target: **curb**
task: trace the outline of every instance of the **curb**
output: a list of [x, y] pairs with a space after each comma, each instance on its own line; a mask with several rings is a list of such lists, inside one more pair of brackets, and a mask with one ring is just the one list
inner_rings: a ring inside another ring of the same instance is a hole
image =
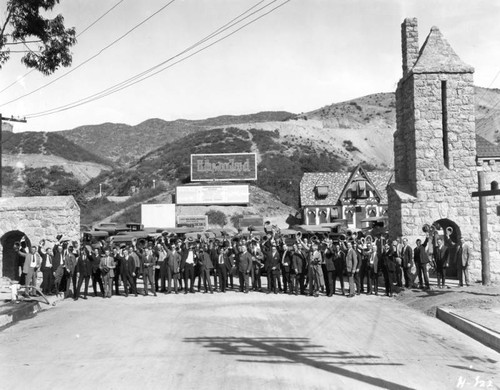
[[490, 348], [500, 353], [500, 334], [493, 331], [483, 326], [456, 314], [447, 309], [438, 307], [436, 310], [436, 317], [442, 321], [453, 327], [472, 338], [480, 342]]

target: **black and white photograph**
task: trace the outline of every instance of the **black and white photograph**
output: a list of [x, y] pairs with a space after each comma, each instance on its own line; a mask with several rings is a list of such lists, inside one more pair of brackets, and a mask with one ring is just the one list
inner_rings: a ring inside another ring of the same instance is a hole
[[500, 1], [483, 0], [1, 0], [0, 15], [0, 389], [51, 389], [268, 389], [272, 390], [389, 389], [500, 389]]

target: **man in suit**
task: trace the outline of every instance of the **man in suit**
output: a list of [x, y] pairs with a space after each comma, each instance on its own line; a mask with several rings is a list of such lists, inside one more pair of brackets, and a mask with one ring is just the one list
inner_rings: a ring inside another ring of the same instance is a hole
[[31, 286], [36, 287], [36, 277], [38, 269], [41, 265], [42, 259], [37, 250], [37, 246], [31, 246], [29, 253], [25, 253], [21, 251], [18, 252], [20, 256], [21, 256], [25, 259], [23, 267], [23, 272], [25, 275], [25, 281], [26, 291], [29, 295], [33, 295], [34, 291], [31, 290], [27, 287]]
[[123, 258], [121, 262], [120, 274], [122, 279], [124, 290], [125, 296], [128, 297], [129, 289], [129, 285], [136, 297], [137, 293], [136, 287], [134, 281], [136, 267], [134, 258], [129, 254], [133, 248], [130, 250], [126, 247], [123, 251]]
[[326, 246], [323, 252], [323, 261], [324, 263], [323, 268], [325, 283], [327, 297], [331, 297], [335, 291], [334, 286], [334, 281], [333, 277], [335, 270], [334, 256], [334, 252], [332, 242], [329, 238], [326, 243]]
[[[199, 252], [198, 256], [198, 260], [200, 267], [200, 277], [203, 281], [205, 292], [206, 293], [210, 292], [210, 294], [213, 294], [212, 284], [211, 282], [210, 273], [213, 268], [213, 264], [208, 249], [206, 245], [202, 245]], [[208, 289], [206, 288], [208, 283]]]
[[384, 246], [382, 254], [380, 263], [384, 278], [386, 292], [385, 295], [391, 297], [393, 296], [393, 290], [396, 268], [397, 246], [395, 245], [391, 248], [387, 242]]
[[292, 267], [292, 252], [287, 244], [283, 244], [283, 251], [280, 255], [281, 259], [281, 266], [282, 270], [283, 280], [284, 293], [292, 294], [294, 290], [294, 285], [291, 273]]
[[227, 279], [228, 273], [231, 269], [231, 265], [229, 261], [228, 254], [228, 247], [219, 246], [216, 264], [216, 271], [218, 275], [219, 283], [219, 291], [225, 294], [227, 286]]
[[437, 238], [437, 246], [434, 255], [434, 259], [436, 264], [436, 268], [437, 280], [438, 288], [445, 288], [446, 286], [445, 277], [446, 279], [446, 270], [449, 265], [449, 251], [448, 247], [444, 245], [442, 238]]
[[[280, 266], [281, 260], [280, 255], [278, 252], [276, 244], [272, 244], [271, 251], [271, 255], [270, 259], [269, 270], [271, 273], [271, 288], [276, 295], [278, 292], [278, 281], [280, 273]], [[268, 289], [268, 295], [270, 292]]]
[[305, 293], [305, 275], [307, 275], [307, 252], [303, 249], [303, 245], [300, 243], [296, 243], [294, 246], [294, 251], [292, 257], [292, 266], [294, 271], [295, 277], [295, 295], [299, 294], [304, 295]]
[[184, 276], [184, 280], [185, 284], [184, 289], [184, 294], [188, 294], [188, 279], [189, 281], [189, 292], [195, 293], [194, 289], [195, 269], [194, 269], [196, 261], [196, 255], [194, 249], [194, 244], [190, 244], [189, 249], [185, 247], [182, 251], [181, 256], [181, 262], [180, 264], [181, 272]]
[[80, 296], [80, 290], [83, 282], [85, 282], [83, 299], [87, 299], [88, 292], [89, 282], [92, 272], [92, 265], [88, 258], [86, 250], [82, 250], [80, 255], [78, 258], [75, 271], [78, 276], [78, 281], [76, 289], [73, 300], [78, 300]]
[[91, 277], [94, 296], [97, 297], [97, 286], [98, 284], [103, 298], [105, 296], [104, 292], [104, 288], [102, 278], [100, 267], [101, 256], [101, 252], [99, 248], [94, 248], [93, 253], [89, 257], [92, 267], [92, 273]]
[[66, 271], [67, 277], [67, 282], [66, 287], [65, 298], [69, 297], [70, 293], [70, 287], [71, 281], [73, 284], [73, 297], [75, 297], [77, 283], [77, 279], [76, 268], [77, 259], [73, 251], [73, 246], [68, 246], [68, 247], [64, 255], [64, 263]]
[[51, 294], [54, 286], [53, 256], [52, 249], [47, 247], [45, 251], [43, 249], [43, 245], [45, 245], [45, 241], [43, 239], [40, 243], [39, 251], [38, 252], [42, 259], [40, 268], [43, 275], [43, 279], [41, 287], [43, 294], [47, 295]]
[[430, 288], [428, 272], [428, 265], [430, 261], [426, 248], [428, 241], [427, 237], [423, 244], [420, 239], [416, 239], [416, 246], [414, 250], [414, 260], [417, 272], [419, 283], [419, 288], [423, 289], [425, 284], [425, 290]]
[[100, 265], [100, 269], [104, 285], [105, 297], [111, 298], [112, 294], [113, 286], [113, 281], [115, 273], [115, 268], [116, 266], [114, 258], [111, 254], [110, 248], [106, 247], [104, 252], [104, 256], [101, 257]]
[[240, 291], [248, 294], [249, 284], [249, 278], [250, 270], [252, 266], [252, 257], [250, 253], [248, 253], [246, 245], [241, 245], [240, 248], [241, 252], [239, 256], [237, 268], [238, 268], [239, 279], [240, 285]]
[[155, 279], [155, 273], [156, 259], [154, 255], [151, 247], [145, 248], [142, 256], [141, 257], [141, 267], [143, 279], [144, 289], [143, 295], [148, 295], [148, 280], [151, 287], [151, 291], [155, 297], [157, 296], [156, 292]]
[[459, 278], [459, 286], [463, 286], [464, 278], [466, 286], [469, 286], [469, 271], [470, 249], [463, 236], [460, 240], [460, 243], [457, 249], [456, 256], [456, 261]]
[[180, 273], [181, 255], [179, 252], [177, 247], [174, 244], [171, 248], [167, 247], [168, 251], [167, 250], [168, 255], [166, 259], [167, 267], [166, 269], [167, 273], [167, 282], [168, 280], [167, 294], [171, 294], [172, 282], [173, 280], [173, 285], [175, 294], [178, 294], [178, 282], [180, 279]]
[[413, 252], [412, 248], [408, 244], [408, 239], [403, 237], [401, 252], [401, 256], [402, 266], [405, 283], [405, 288], [412, 288], [413, 280], [411, 273], [411, 269], [413, 265]]
[[351, 242], [347, 243], [346, 265], [346, 269], [348, 274], [349, 282], [349, 293], [348, 297], [351, 298], [355, 296], [355, 284], [354, 275], [357, 271], [358, 267], [358, 258], [355, 250], [353, 247]]
[[345, 295], [344, 286], [344, 281], [345, 259], [345, 253], [341, 249], [339, 244], [335, 244], [335, 249], [333, 253], [333, 261], [334, 265], [333, 276], [333, 284], [331, 293], [335, 295], [336, 283], [337, 279], [339, 279], [341, 290], [342, 295]]

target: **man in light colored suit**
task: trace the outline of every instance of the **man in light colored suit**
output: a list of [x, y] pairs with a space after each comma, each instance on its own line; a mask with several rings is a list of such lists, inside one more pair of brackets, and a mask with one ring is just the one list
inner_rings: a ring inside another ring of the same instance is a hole
[[358, 261], [356, 252], [353, 248], [351, 243], [349, 241], [347, 244], [346, 265], [346, 269], [348, 274], [349, 286], [349, 293], [348, 297], [355, 297], [355, 287], [354, 274], [358, 267]]
[[469, 267], [470, 253], [470, 249], [463, 236], [460, 240], [460, 243], [457, 249], [456, 256], [456, 260], [459, 279], [459, 286], [463, 286], [464, 278], [466, 286], [469, 286]]

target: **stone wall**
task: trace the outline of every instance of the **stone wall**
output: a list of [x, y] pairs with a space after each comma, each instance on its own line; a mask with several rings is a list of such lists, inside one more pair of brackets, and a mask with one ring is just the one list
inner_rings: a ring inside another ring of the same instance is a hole
[[[390, 237], [394, 238], [400, 236], [408, 237], [413, 246], [417, 238], [424, 238], [422, 226], [438, 222], [444, 231], [450, 226], [454, 231], [450, 239], [456, 243], [463, 236], [472, 248], [472, 259], [470, 267], [473, 278], [480, 279], [481, 275], [479, 204], [478, 198], [472, 198], [472, 192], [478, 190], [478, 177], [476, 159], [476, 144], [474, 102], [473, 69], [461, 61], [441, 35], [438, 29], [433, 27], [414, 65], [408, 59], [414, 54], [416, 19], [406, 19], [402, 26], [403, 64], [404, 73], [396, 92], [397, 120], [397, 130], [394, 135], [395, 167], [395, 184], [388, 187]], [[490, 240], [491, 260], [500, 255], [500, 241]], [[492, 279], [500, 279], [498, 263], [492, 261]], [[495, 226], [499, 218], [492, 215], [489, 221], [491, 229], [500, 233], [500, 228]], [[493, 206], [494, 200], [489, 200], [489, 216], [497, 211]], [[495, 169], [488, 165], [493, 174], [500, 176]], [[453, 276], [455, 266], [448, 273]], [[410, 53], [407, 60], [404, 53]], [[405, 34], [412, 35], [405, 38]]]
[[60, 234], [71, 241], [80, 239], [80, 209], [72, 196], [62, 196], [58, 197], [32, 197], [0, 198], [0, 244], [1, 248], [0, 255], [0, 276], [6, 276], [12, 279], [16, 277], [16, 267], [14, 263], [12, 248], [13, 242], [20, 241], [24, 234], [32, 245], [37, 245], [41, 239], [46, 239], [47, 244], [56, 242], [56, 236]]

